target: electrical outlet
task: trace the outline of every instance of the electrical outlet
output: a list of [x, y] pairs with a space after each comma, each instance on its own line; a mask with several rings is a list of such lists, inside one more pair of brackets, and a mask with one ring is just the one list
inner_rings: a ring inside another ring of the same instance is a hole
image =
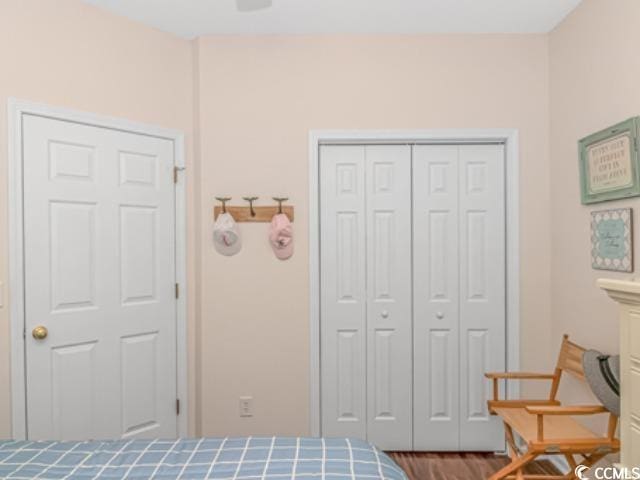
[[240, 417], [253, 417], [253, 397], [249, 396], [241, 396], [239, 399], [239, 409]]

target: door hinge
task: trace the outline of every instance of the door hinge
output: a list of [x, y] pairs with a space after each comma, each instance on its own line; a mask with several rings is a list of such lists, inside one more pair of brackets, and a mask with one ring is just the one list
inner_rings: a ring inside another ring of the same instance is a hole
[[178, 299], [179, 297], [180, 292], [179, 291], [179, 285], [177, 282], [175, 285], [175, 298]]
[[179, 177], [178, 176], [179, 172], [185, 170], [185, 167], [174, 166], [173, 172], [174, 184], [177, 184], [178, 182]]
[[180, 400], [178, 399], [176, 399], [176, 415], [179, 415], [180, 413]]

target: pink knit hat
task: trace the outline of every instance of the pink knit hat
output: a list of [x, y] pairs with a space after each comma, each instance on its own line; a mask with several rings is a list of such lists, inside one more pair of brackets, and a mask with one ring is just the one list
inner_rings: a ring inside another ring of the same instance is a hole
[[293, 227], [289, 219], [285, 213], [275, 215], [272, 219], [269, 234], [269, 240], [272, 248], [277, 258], [284, 260], [292, 256], [293, 252]]

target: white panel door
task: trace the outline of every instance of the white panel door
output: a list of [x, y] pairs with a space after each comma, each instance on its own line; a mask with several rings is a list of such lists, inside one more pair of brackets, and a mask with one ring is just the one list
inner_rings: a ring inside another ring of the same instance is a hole
[[465, 145], [459, 147], [459, 194], [460, 315], [460, 450], [501, 450], [504, 446], [503, 428], [498, 418], [490, 415], [487, 410], [487, 400], [491, 397], [490, 382], [483, 376], [486, 371], [504, 371], [506, 364], [506, 284], [505, 230], [504, 149], [503, 145]]
[[483, 377], [486, 371], [504, 370], [505, 366], [505, 241], [504, 150], [502, 145], [414, 146], [414, 353], [414, 449], [419, 450], [501, 450], [504, 446], [502, 428], [496, 418], [487, 414], [486, 402], [490, 395], [488, 381]]
[[321, 146], [320, 154], [321, 263], [321, 401], [322, 435], [367, 439], [366, 390], [366, 313], [365, 178], [365, 154], [363, 146]]
[[321, 199], [321, 354], [322, 400], [322, 434], [326, 436], [352, 436], [366, 439], [384, 449], [410, 449], [412, 445], [411, 428], [411, 379], [412, 365], [411, 338], [411, 154], [409, 146], [346, 146], [323, 146], [320, 151]]
[[385, 450], [407, 450], [412, 448], [412, 356], [411, 281], [411, 151], [409, 146], [378, 145], [365, 147], [366, 179], [367, 319], [367, 440]]
[[[173, 143], [169, 140], [27, 115], [24, 119], [24, 212], [26, 332], [27, 434], [30, 439], [89, 439], [147, 437], [173, 437], [177, 434], [176, 409], [176, 303], [175, 299]], [[49, 336], [38, 341], [31, 334], [37, 326], [47, 327]]]
[[459, 450], [459, 440], [459, 327], [458, 216], [458, 147], [451, 145], [416, 145], [413, 151], [413, 195], [414, 278], [413, 287], [414, 323], [414, 449], [419, 450]]

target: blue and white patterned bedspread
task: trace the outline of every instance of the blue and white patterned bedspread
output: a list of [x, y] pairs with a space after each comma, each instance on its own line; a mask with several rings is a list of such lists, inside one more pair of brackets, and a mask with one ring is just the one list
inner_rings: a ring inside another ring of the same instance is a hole
[[227, 480], [255, 479], [278, 480], [294, 479], [299, 480], [407, 480], [404, 472], [383, 452], [361, 440], [348, 439], [297, 438], [275, 437], [248, 437], [244, 438], [215, 438], [164, 440], [135, 440], [75, 442], [0, 441], [0, 479], [66, 479], [79, 480], [102, 479], [110, 480], [177, 479], [202, 480], [206, 479]]

